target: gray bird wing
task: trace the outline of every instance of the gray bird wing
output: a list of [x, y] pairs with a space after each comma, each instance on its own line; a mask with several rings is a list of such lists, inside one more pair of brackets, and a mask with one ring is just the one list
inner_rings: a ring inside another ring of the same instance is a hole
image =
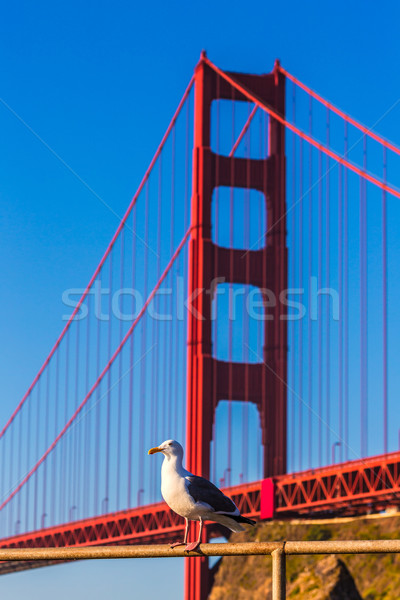
[[219, 512], [232, 513], [237, 511], [237, 508], [233, 501], [222, 493], [213, 483], [202, 477], [192, 475], [187, 477], [186, 478], [188, 491], [195, 501], [209, 504], [215, 512]]

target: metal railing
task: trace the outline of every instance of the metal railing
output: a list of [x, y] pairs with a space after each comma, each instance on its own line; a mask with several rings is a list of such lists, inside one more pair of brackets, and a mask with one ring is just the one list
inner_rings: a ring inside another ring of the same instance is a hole
[[338, 554], [349, 554], [400, 553], [400, 540], [339, 540], [337, 541], [302, 541], [268, 542], [224, 543], [201, 544], [199, 551], [187, 553], [184, 549], [179, 547], [172, 549], [167, 545], [115, 546], [70, 547], [56, 548], [0, 548], [0, 561], [34, 561], [38, 560], [51, 561], [64, 561], [90, 559], [106, 559], [178, 557], [221, 556], [263, 555], [272, 557], [272, 600], [284, 600], [286, 596], [286, 556], [295, 555]]

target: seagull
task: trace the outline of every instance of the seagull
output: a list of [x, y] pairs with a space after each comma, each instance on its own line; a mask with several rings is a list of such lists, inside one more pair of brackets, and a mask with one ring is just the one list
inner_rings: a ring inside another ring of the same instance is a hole
[[[160, 446], [149, 449], [148, 454], [162, 453], [164, 457], [161, 472], [161, 492], [165, 501], [172, 510], [185, 519], [186, 524], [183, 542], [172, 543], [171, 548], [181, 545], [185, 545], [185, 551], [194, 551], [200, 544], [203, 526], [203, 521], [207, 520], [220, 523], [234, 532], [244, 531], [244, 527], [240, 523], [255, 525], [256, 522], [241, 515], [239, 510], [232, 500], [226, 496], [212, 483], [205, 478], [194, 475], [185, 469], [182, 464], [183, 454], [183, 449], [179, 442], [172, 440], [166, 440]], [[187, 544], [189, 520], [200, 521], [199, 535], [197, 541]]]

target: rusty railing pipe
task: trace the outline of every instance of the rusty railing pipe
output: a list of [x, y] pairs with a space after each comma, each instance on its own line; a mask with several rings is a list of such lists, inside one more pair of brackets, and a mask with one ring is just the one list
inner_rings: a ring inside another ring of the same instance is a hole
[[62, 560], [60, 561], [91, 559], [172, 557], [264, 555], [272, 555], [274, 551], [279, 550], [286, 555], [336, 554], [385, 553], [400, 553], [400, 540], [393, 539], [389, 540], [347, 540], [325, 541], [258, 542], [201, 544], [199, 550], [194, 552], [185, 552], [182, 546], [172, 549], [167, 545], [86, 546], [79, 547], [45, 548], [0, 548], [0, 561], [49, 560]]
[[286, 557], [284, 547], [283, 545], [282, 547], [275, 550], [271, 553], [272, 559], [272, 600], [286, 600]]

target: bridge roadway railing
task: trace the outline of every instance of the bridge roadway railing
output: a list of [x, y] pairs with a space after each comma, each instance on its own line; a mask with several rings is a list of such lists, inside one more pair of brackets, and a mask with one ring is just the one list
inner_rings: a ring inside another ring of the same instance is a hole
[[400, 553], [400, 540], [341, 540], [339, 541], [301, 541], [226, 543], [201, 544], [198, 551], [187, 553], [181, 546], [171, 549], [169, 545], [113, 546], [103, 546], [68, 548], [14, 548], [0, 549], [0, 561], [26, 561], [30, 563], [36, 561], [45, 562], [49, 564], [58, 561], [65, 561], [89, 559], [102, 559], [192, 557], [212, 557], [258, 555], [272, 556], [272, 600], [284, 600], [286, 596], [286, 556], [297, 555], [336, 554], [389, 554]]
[[[262, 485], [266, 490], [261, 489], [261, 518], [287, 518], [293, 515], [304, 515], [325, 512], [330, 512], [337, 515], [347, 515], [362, 514], [371, 510], [375, 512], [386, 509], [388, 505], [398, 506], [400, 502], [400, 451], [382, 455], [370, 457], [296, 473], [282, 475], [272, 480], [263, 480]], [[268, 492], [271, 499], [268, 503]], [[267, 511], [263, 510], [266, 505]]]

